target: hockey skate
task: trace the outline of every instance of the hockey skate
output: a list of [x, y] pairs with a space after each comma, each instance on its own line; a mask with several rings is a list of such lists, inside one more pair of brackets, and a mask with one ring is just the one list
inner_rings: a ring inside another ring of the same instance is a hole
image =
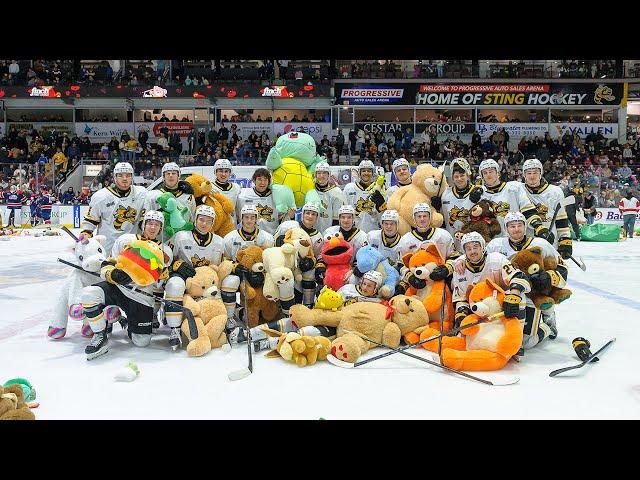
[[87, 360], [91, 360], [96, 358], [108, 352], [110, 347], [109, 346], [106, 329], [99, 332], [94, 332], [92, 339], [85, 349], [85, 353], [87, 356]]
[[550, 340], [554, 340], [557, 338], [558, 332], [555, 319], [555, 311], [551, 310], [549, 314], [542, 313], [542, 321], [549, 327], [550, 331], [548, 337]]
[[173, 351], [175, 351], [180, 347], [182, 346], [182, 341], [180, 329], [179, 327], [171, 327], [169, 339], [169, 344], [171, 347]]

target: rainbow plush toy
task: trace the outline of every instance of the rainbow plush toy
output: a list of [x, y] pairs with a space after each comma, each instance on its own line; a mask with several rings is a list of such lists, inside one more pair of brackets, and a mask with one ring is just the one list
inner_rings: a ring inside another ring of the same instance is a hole
[[136, 285], [144, 287], [151, 285], [158, 281], [162, 276], [164, 269], [164, 254], [155, 243], [142, 240], [135, 240], [126, 246], [117, 258], [116, 268], [124, 270], [131, 278]]
[[266, 163], [267, 168], [272, 171], [272, 189], [277, 211], [284, 213], [290, 208], [300, 208], [306, 203], [312, 203], [322, 208], [319, 196], [314, 187], [314, 174], [316, 165], [325, 159], [316, 153], [316, 142], [310, 135], [300, 132], [290, 132], [279, 137], [275, 145], [269, 152]]

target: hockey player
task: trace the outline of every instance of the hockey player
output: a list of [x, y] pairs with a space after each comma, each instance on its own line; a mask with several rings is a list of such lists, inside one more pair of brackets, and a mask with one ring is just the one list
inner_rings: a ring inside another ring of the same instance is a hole
[[[527, 276], [533, 288], [544, 290], [552, 286], [559, 288], [565, 288], [568, 277], [568, 269], [561, 256], [548, 241], [542, 238], [526, 236], [526, 218], [519, 212], [509, 212], [505, 218], [508, 236], [495, 238], [490, 241], [486, 249], [488, 253], [495, 252], [499, 253], [510, 259], [518, 252], [524, 249], [538, 247], [542, 250], [543, 259], [550, 257], [557, 261], [557, 268], [553, 270], [541, 271]], [[557, 332], [555, 312], [553, 305], [546, 309], [539, 311], [531, 300], [527, 298], [526, 321], [524, 328], [524, 336], [523, 345], [525, 349], [535, 346], [547, 337], [552, 340], [557, 337]]]
[[454, 272], [452, 280], [452, 300], [455, 311], [455, 327], [459, 326], [461, 321], [468, 315], [472, 313], [470, 307], [467, 296], [468, 290], [479, 282], [488, 278], [506, 291], [503, 303], [503, 310], [506, 317], [523, 318], [526, 301], [525, 294], [531, 290], [531, 286], [525, 274], [511, 265], [506, 257], [496, 252], [487, 253], [485, 249], [485, 240], [478, 232], [472, 232], [462, 236], [461, 243], [464, 253], [463, 258], [465, 269], [463, 273]]
[[147, 192], [144, 187], [132, 185], [134, 171], [132, 166], [125, 162], [120, 162], [115, 165], [113, 172], [114, 178], [114, 185], [102, 188], [91, 197], [89, 207], [81, 226], [83, 235], [103, 234], [106, 238], [104, 245], [107, 251], [111, 249], [117, 237], [124, 233], [132, 233], [136, 232], [143, 208]]
[[[543, 226], [547, 228], [550, 232], [547, 239], [558, 251], [563, 259], [568, 259], [572, 254], [572, 241], [570, 233], [568, 217], [562, 202], [564, 198], [564, 194], [561, 188], [555, 185], [550, 184], [543, 178], [543, 167], [541, 162], [537, 159], [533, 158], [525, 161], [522, 168], [525, 181], [525, 187], [536, 209], [536, 213], [540, 217]], [[550, 225], [551, 220], [558, 205], [560, 206], [554, 225]]]
[[50, 195], [46, 188], [42, 188], [40, 195], [36, 199], [37, 208], [39, 217], [43, 220], [44, 224], [49, 225], [51, 224], [51, 214], [53, 203], [56, 199]]
[[275, 242], [272, 234], [257, 227], [259, 212], [255, 205], [250, 204], [244, 206], [240, 212], [240, 228], [228, 233], [224, 238], [224, 257], [235, 262], [238, 251], [250, 245], [256, 245], [264, 249], [273, 246]]
[[347, 283], [337, 291], [343, 296], [346, 305], [362, 299], [371, 298], [371, 299], [375, 298], [384, 281], [383, 276], [380, 272], [374, 270], [365, 272], [358, 284]]
[[479, 168], [480, 177], [483, 183], [483, 193], [481, 198], [489, 200], [496, 204], [495, 208], [496, 216], [502, 228], [502, 236], [506, 236], [506, 229], [504, 225], [504, 217], [510, 211], [519, 211], [523, 213], [528, 223], [534, 230], [535, 236], [547, 237], [548, 229], [543, 225], [535, 207], [528, 197], [525, 188], [520, 182], [514, 181], [505, 182], [500, 180], [499, 169], [498, 163], [492, 159], [486, 159], [481, 162]]
[[[10, 189], [10, 193], [6, 196], [7, 205], [7, 209], [10, 210], [7, 227], [11, 227], [16, 228], [15, 219], [16, 211], [18, 211], [19, 218], [20, 220], [21, 215], [20, 213], [22, 206], [26, 203], [27, 199], [21, 189], [20, 191], [16, 185], [12, 185]], [[23, 226], [20, 223], [19, 227]]]
[[185, 181], [180, 180], [181, 172], [180, 166], [172, 161], [163, 165], [162, 170], [163, 182], [160, 188], [148, 192], [145, 201], [145, 211], [150, 210], [162, 210], [157, 200], [160, 196], [168, 192], [174, 195], [178, 203], [182, 207], [187, 207], [189, 210], [189, 218], [193, 219], [196, 206], [196, 201], [193, 195], [193, 189], [191, 185]]
[[241, 189], [238, 184], [229, 182], [229, 179], [231, 175], [232, 163], [227, 159], [220, 158], [214, 164], [214, 172], [216, 179], [213, 183], [213, 188], [218, 190], [230, 200], [234, 207], [234, 210], [231, 215], [233, 221], [236, 226], [238, 222], [235, 210]]
[[366, 232], [373, 230], [378, 228], [380, 213], [386, 209], [386, 202], [384, 197], [379, 190], [373, 191], [375, 165], [370, 160], [363, 160], [358, 167], [358, 173], [360, 178], [358, 182], [352, 182], [346, 185], [343, 192], [347, 200], [347, 203], [354, 207], [356, 214], [356, 226]]
[[388, 188], [386, 197], [387, 201], [391, 197], [393, 193], [403, 186], [411, 185], [412, 179], [410, 169], [410, 165], [408, 161], [404, 158], [399, 158], [393, 161], [392, 170], [395, 177], [398, 183]]
[[330, 165], [326, 162], [321, 162], [316, 165], [315, 176], [315, 188], [320, 198], [322, 206], [315, 228], [321, 233], [331, 226], [338, 225], [338, 211], [342, 205], [347, 204], [347, 200], [343, 192], [338, 186], [329, 183], [330, 175]]
[[[223, 239], [211, 231], [215, 222], [215, 211], [211, 206], [201, 205], [196, 208], [194, 231], [181, 231], [176, 234], [172, 242], [174, 260], [171, 265], [170, 276], [165, 288], [165, 299], [175, 303], [176, 305], [167, 304], [165, 308], [165, 317], [167, 324], [171, 329], [169, 341], [170, 346], [175, 350], [181, 343], [180, 328], [182, 321], [182, 310], [178, 307], [181, 305], [186, 287], [186, 280], [196, 274], [195, 267], [211, 265], [219, 265], [224, 257], [224, 246]], [[229, 287], [235, 292], [239, 283], [229, 279]], [[226, 288], [225, 278], [221, 287], [222, 292]], [[233, 304], [235, 308], [235, 294]], [[228, 315], [234, 313], [227, 311]]]
[[[469, 219], [469, 211], [480, 199], [483, 193], [482, 188], [471, 184], [471, 169], [466, 159], [462, 158], [456, 158], [452, 161], [451, 170], [453, 185], [447, 187], [439, 201], [441, 205], [440, 210], [444, 218], [444, 227], [455, 239], [455, 235]], [[455, 240], [455, 244], [458, 250], [461, 250], [459, 241]], [[431, 202], [437, 204], [438, 200], [434, 201], [432, 197]]]
[[291, 208], [283, 214], [278, 214], [270, 186], [271, 178], [271, 173], [265, 168], [257, 168], [252, 177], [254, 184], [254, 188], [243, 188], [238, 197], [236, 207], [236, 213], [239, 215], [245, 205], [253, 205], [257, 209], [259, 217], [257, 225], [259, 229], [273, 235], [281, 221], [295, 218], [295, 209]]
[[[154, 312], [154, 298], [141, 292], [151, 294], [158, 284], [168, 277], [168, 270], [165, 266], [157, 284], [141, 287], [134, 284], [132, 288], [124, 287], [132, 282], [132, 278], [123, 270], [117, 266], [115, 258], [130, 244], [139, 237], [132, 234], [123, 234], [115, 241], [112, 252], [112, 257], [103, 263], [101, 271], [101, 276], [105, 281], [86, 287], [82, 291], [82, 307], [93, 333], [92, 339], [85, 349], [88, 361], [108, 352], [109, 348], [107, 334], [110, 330], [105, 317], [107, 306], [115, 305], [125, 312], [127, 317], [126, 325], [129, 337], [134, 345], [146, 348], [150, 343]], [[157, 243], [153, 236], [162, 229], [162, 223], [153, 224], [148, 217], [143, 236], [152, 242]], [[159, 262], [163, 259], [154, 259]], [[165, 256], [169, 253], [165, 250]]]
[[382, 228], [379, 230], [374, 230], [368, 233], [367, 239], [367, 243], [379, 251], [388, 258], [391, 265], [395, 265], [400, 261], [399, 244], [401, 236], [398, 232], [399, 218], [399, 213], [395, 210], [385, 210], [381, 215], [380, 219]]

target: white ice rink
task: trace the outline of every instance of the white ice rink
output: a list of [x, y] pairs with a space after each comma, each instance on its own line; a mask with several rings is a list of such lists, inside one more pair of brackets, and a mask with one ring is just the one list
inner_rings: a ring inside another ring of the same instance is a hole
[[[35, 387], [40, 407], [33, 411], [38, 419], [350, 419], [478, 418], [483, 419], [640, 419], [640, 238], [618, 243], [575, 243], [574, 254], [582, 256], [588, 267], [584, 273], [571, 262], [569, 287], [575, 295], [557, 308], [559, 336], [527, 352], [521, 364], [511, 363], [500, 373], [475, 373], [489, 379], [519, 375], [519, 384], [493, 388], [450, 374], [398, 354], [353, 370], [345, 370], [325, 362], [301, 369], [280, 359], [265, 359], [263, 351], [254, 355], [254, 374], [240, 381], [229, 382], [227, 373], [247, 366], [246, 344], [225, 355], [220, 349], [200, 358], [189, 358], [184, 350], [173, 352], [168, 348], [166, 332], [161, 330], [147, 349], [133, 346], [118, 325], [114, 325], [110, 352], [88, 363], [83, 352], [88, 340], [80, 335], [80, 323], [70, 321], [67, 336], [55, 342], [45, 335], [55, 298], [70, 268], [55, 261], [74, 242], [66, 236], [54, 237], [16, 237], [0, 242], [0, 384], [12, 377], [26, 377]], [[552, 379], [547, 375], [551, 370], [579, 363], [570, 341], [579, 335], [590, 340], [593, 352], [611, 338], [618, 338], [597, 364]], [[115, 382], [112, 375], [131, 360], [137, 361], [141, 374], [133, 383]], [[384, 351], [375, 349], [369, 356]]]

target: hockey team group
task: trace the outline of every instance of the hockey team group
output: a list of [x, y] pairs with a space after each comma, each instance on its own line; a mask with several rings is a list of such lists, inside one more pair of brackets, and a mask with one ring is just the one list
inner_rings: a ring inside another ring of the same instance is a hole
[[[545, 181], [541, 161], [528, 159], [523, 165], [524, 183], [500, 180], [498, 163], [492, 159], [483, 160], [479, 167], [480, 181], [474, 181], [469, 163], [460, 157], [450, 163], [450, 186], [429, 202], [412, 205], [413, 224], [407, 233], [399, 233], [401, 218], [397, 210], [387, 209], [387, 201], [396, 190], [411, 184], [412, 177], [408, 161], [400, 157], [391, 166], [398, 183], [381, 194], [372, 190], [377, 178], [375, 165], [366, 159], [357, 166], [357, 180], [342, 188], [332, 183], [329, 164], [320, 162], [314, 172], [315, 186], [323, 205], [304, 204], [297, 222], [295, 209], [279, 215], [271, 192], [271, 172], [264, 168], [255, 169], [252, 188], [243, 188], [229, 181], [233, 167], [228, 159], [216, 160], [213, 186], [236, 206], [232, 218], [237, 228], [223, 237], [212, 233], [216, 212], [210, 205], [198, 205], [190, 184], [181, 179], [181, 168], [173, 162], [162, 166], [162, 187], [153, 191], [133, 184], [133, 167], [124, 161], [114, 165], [114, 184], [94, 193], [81, 227], [80, 244], [100, 234], [106, 257], [94, 284], [82, 288], [81, 305], [86, 326], [82, 333], [91, 338], [84, 352], [89, 360], [107, 353], [113, 324], [119, 323], [135, 346], [149, 346], [153, 333], [168, 333], [168, 346], [174, 350], [182, 345], [181, 325], [186, 319], [182, 302], [187, 280], [195, 275], [197, 266], [217, 265], [226, 260], [233, 262], [233, 272], [223, 280], [219, 290], [227, 312], [226, 335], [231, 346], [246, 340], [242, 300], [237, 303], [242, 278], [255, 285], [264, 280], [264, 272], [256, 272], [238, 262], [237, 253], [251, 245], [265, 248], [282, 245], [284, 236], [292, 228], [302, 229], [310, 238], [314, 260], [300, 259], [303, 280], [296, 282], [293, 299], [279, 299], [280, 320], [269, 327], [296, 330], [287, 317], [293, 304], [303, 304], [312, 309], [326, 281], [327, 266], [322, 254], [326, 242], [346, 242], [352, 247], [351, 264], [338, 291], [345, 302], [378, 301], [424, 288], [428, 282], [445, 281], [451, 295], [454, 328], [472, 311], [468, 297], [471, 287], [488, 278], [505, 291], [502, 306], [505, 317], [517, 317], [523, 326], [523, 341], [518, 356], [547, 338], [554, 339], [557, 335], [555, 308], [538, 309], [527, 295], [534, 288], [565, 287], [568, 273], [565, 261], [572, 256], [572, 243], [562, 189]], [[163, 267], [154, 285], [139, 286], [116, 260], [123, 251], [141, 240], [155, 244], [164, 255]], [[482, 198], [502, 207], [496, 216], [502, 231], [489, 241], [477, 231], [459, 235], [465, 219], [458, 212], [469, 212]], [[378, 250], [398, 273], [394, 291], [386, 296], [380, 293], [385, 279], [379, 270], [361, 271], [356, 261], [357, 251], [368, 245]], [[188, 208], [193, 230], [176, 232], [170, 239], [164, 234], [165, 218], [157, 198], [170, 191], [180, 207]], [[558, 264], [554, 270], [520, 271], [509, 260], [521, 250], [537, 246]], [[402, 257], [434, 245], [444, 263], [420, 273], [407, 268]], [[444, 218], [442, 228], [431, 226], [432, 216], [437, 210]], [[326, 329], [318, 333], [329, 337], [336, 332]], [[268, 341], [255, 349], [272, 348]], [[155, 301], [154, 294], [166, 301]]]

